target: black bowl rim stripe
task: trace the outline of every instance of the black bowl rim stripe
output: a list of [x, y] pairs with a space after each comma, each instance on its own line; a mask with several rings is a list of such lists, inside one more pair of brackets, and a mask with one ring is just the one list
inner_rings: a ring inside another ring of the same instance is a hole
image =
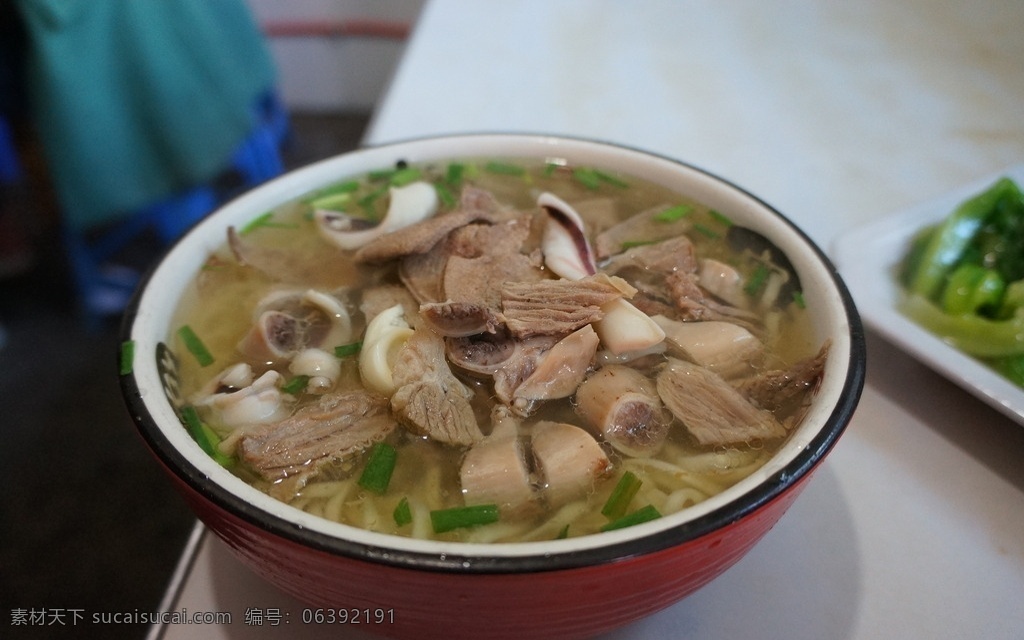
[[[761, 205], [786, 224], [799, 236], [826, 268], [842, 301], [850, 330], [849, 370], [838, 402], [819, 433], [788, 464], [738, 500], [693, 520], [647, 536], [604, 546], [574, 551], [528, 555], [483, 557], [472, 555], [423, 553], [354, 542], [304, 528], [261, 510], [209, 480], [168, 442], [149, 413], [132, 374], [119, 376], [124, 399], [141, 435], [153, 452], [179, 479], [218, 507], [252, 525], [279, 537], [328, 554], [405, 569], [462, 574], [518, 574], [575, 569], [601, 565], [658, 552], [701, 537], [738, 521], [776, 498], [814, 468], [834, 446], [852, 418], [864, 386], [866, 373], [866, 344], [863, 326], [850, 293], [832, 262], [806, 234], [778, 210], [736, 184], [690, 163], [657, 153], [613, 142], [556, 134], [518, 132], [514, 133], [487, 132], [416, 137], [363, 148], [383, 150], [412, 143], [441, 139], [487, 137], [543, 138], [613, 147], [653, 156], [700, 173], [730, 187]], [[158, 261], [142, 278], [125, 312], [120, 329], [122, 341], [129, 340], [142, 294], [158, 266]]]

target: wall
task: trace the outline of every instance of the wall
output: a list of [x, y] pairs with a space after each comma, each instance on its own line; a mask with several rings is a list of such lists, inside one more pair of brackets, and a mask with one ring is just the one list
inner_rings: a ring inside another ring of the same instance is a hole
[[404, 49], [404, 33], [412, 28], [425, 0], [248, 0], [255, 17], [267, 34], [280, 76], [279, 86], [286, 105], [290, 110], [311, 112], [352, 111], [371, 111], [384, 90]]

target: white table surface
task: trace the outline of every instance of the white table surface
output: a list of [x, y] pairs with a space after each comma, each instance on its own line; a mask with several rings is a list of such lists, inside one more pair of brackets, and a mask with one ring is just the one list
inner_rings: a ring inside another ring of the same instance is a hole
[[[847, 231], [1024, 160], [1024, 1], [982, 0], [969, 3], [926, 0], [801, 1], [559, 0], [433, 0], [427, 5], [389, 90], [371, 122], [367, 144], [451, 132], [520, 131], [594, 137], [677, 157], [724, 176], [782, 210], [826, 250]], [[664, 611], [607, 638], [858, 639], [1024, 638], [1024, 428], [998, 413], [870, 331], [868, 378], [860, 406], [843, 438], [794, 506], [752, 552], [706, 588]], [[359, 628], [300, 624], [301, 604], [254, 576], [200, 526], [186, 552], [163, 605], [170, 611], [230, 611], [232, 624], [154, 626], [154, 638], [365, 637]], [[245, 624], [246, 609], [289, 612], [289, 625]]]

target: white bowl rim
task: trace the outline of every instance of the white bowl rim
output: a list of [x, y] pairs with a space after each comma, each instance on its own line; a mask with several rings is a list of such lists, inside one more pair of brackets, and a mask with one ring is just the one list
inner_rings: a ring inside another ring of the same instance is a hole
[[[803, 231], [770, 205], [725, 179], [685, 162], [621, 144], [549, 134], [468, 133], [417, 138], [357, 149], [284, 174], [218, 208], [177, 241], [144, 277], [124, 316], [121, 333], [122, 341], [133, 341], [136, 355], [132, 371], [120, 378], [127, 406], [143, 438], [163, 464], [184, 483], [222, 509], [271, 534], [335, 555], [407, 568], [468, 573], [517, 573], [577, 568], [659, 551], [700, 537], [738, 521], [773, 500], [808, 473], [829, 453], [851, 418], [862, 391], [866, 367], [864, 331], [851, 295], [830, 260]], [[162, 340], [168, 339], [170, 319], [168, 285], [191, 278], [207, 253], [222, 243], [227, 221], [239, 224], [270, 208], [267, 203], [280, 204], [333, 181], [406, 160], [410, 162], [472, 157], [539, 157], [544, 155], [631, 174], [624, 166], [641, 166], [655, 175], [655, 182], [685, 178], [690, 181], [686, 195], [694, 198], [694, 187], [711, 197], [741, 208], [740, 217], [756, 215], [757, 231], [769, 236], [788, 255], [804, 281], [831, 300], [826, 310], [834, 335], [825, 377], [811, 411], [780, 451], [753, 475], [705, 502], [642, 525], [599, 534], [550, 541], [517, 543], [461, 543], [414, 539], [369, 531], [328, 521], [288, 506], [251, 487], [212, 460], [187, 434], [168, 399], [154, 358], [140, 358], [141, 354], [156, 354]]]

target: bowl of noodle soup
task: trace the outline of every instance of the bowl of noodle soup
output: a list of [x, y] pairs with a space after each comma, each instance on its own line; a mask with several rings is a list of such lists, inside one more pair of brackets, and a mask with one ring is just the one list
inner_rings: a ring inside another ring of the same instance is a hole
[[[190, 230], [145, 278], [124, 319], [121, 382], [126, 404], [146, 443], [194, 512], [253, 572], [315, 608], [366, 612], [367, 632], [405, 638], [443, 629], [446, 637], [588, 637], [629, 623], [679, 601], [739, 561], [788, 509], [845, 429], [859, 400], [865, 373], [865, 344], [859, 316], [839, 275], [819, 248], [783, 215], [738, 186], [684, 162], [605, 142], [542, 135], [474, 134], [419, 139], [357, 150], [286, 174], [224, 205]], [[541, 353], [510, 383], [500, 366], [468, 372], [454, 354], [506, 347], [517, 353]], [[752, 362], [702, 350], [713, 338], [678, 338], [697, 323], [723, 330], [730, 344], [755, 345]], [[587, 420], [622, 408], [610, 402], [633, 393], [645, 432]], [[693, 396], [687, 381], [697, 378], [744, 406], [741, 411]], [[654, 258], [651, 225], [689, 239]], [[639, 377], [637, 393], [610, 391], [600, 372]], [[436, 249], [447, 243], [444, 277], [428, 278]], [[506, 271], [485, 274], [481, 255], [509, 248], [512, 253], [488, 260]], [[303, 338], [295, 349], [272, 341], [300, 326]], [[476, 208], [468, 221], [439, 228], [435, 220]], [[304, 368], [297, 364], [305, 350], [330, 362]], [[713, 253], [726, 241], [742, 249], [743, 259]], [[382, 485], [369, 469], [391, 455]], [[479, 282], [486, 305], [462, 297]], [[705, 420], [691, 411], [707, 403], [717, 416]], [[542, 359], [557, 351], [568, 359], [554, 367]], [[377, 301], [376, 292], [402, 286], [395, 297]], [[430, 236], [403, 237], [421, 222]], [[298, 245], [280, 238], [311, 229]], [[614, 327], [611, 307], [629, 307]], [[692, 267], [679, 268], [680, 255], [693, 253]], [[667, 258], [669, 276], [650, 275]], [[471, 250], [460, 238], [484, 236]], [[634, 224], [625, 241], [613, 231]], [[733, 433], [750, 421], [755, 432]], [[654, 222], [636, 232], [642, 215]]]

